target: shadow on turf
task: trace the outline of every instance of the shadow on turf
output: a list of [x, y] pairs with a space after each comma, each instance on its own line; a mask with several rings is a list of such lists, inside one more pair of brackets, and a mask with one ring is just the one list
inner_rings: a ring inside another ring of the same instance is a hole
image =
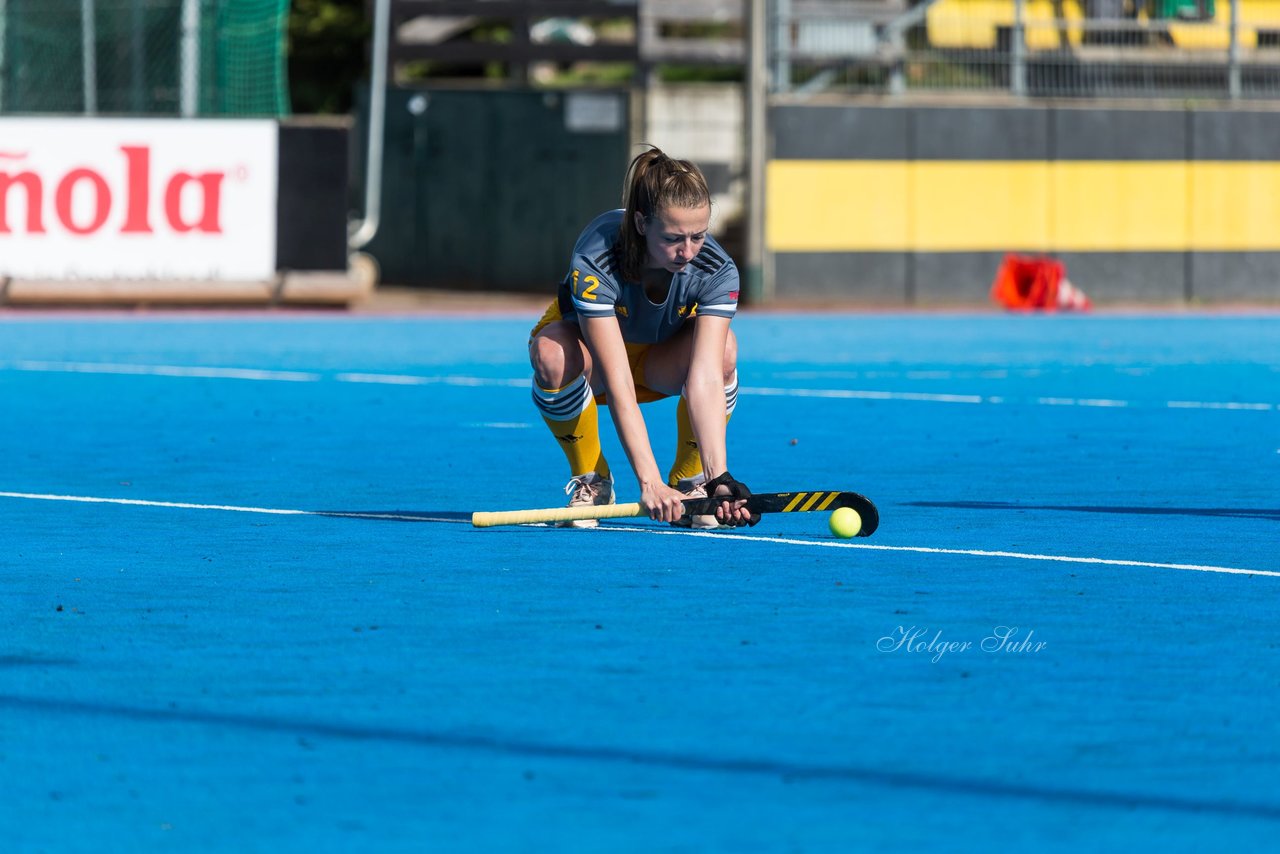
[[1013, 511], [1038, 510], [1114, 514], [1151, 515], [1171, 515], [1205, 517], [1226, 517], [1266, 519], [1280, 521], [1280, 510], [1241, 508], [1136, 507], [1132, 506], [1076, 505], [1036, 505], [1005, 502], [955, 501], [918, 501], [914, 502], [904, 502], [905, 506], [940, 508]]
[[43, 657], [39, 656], [15, 655], [0, 655], [0, 669], [24, 667], [37, 667], [74, 666], [79, 663], [72, 659]]
[[615, 763], [671, 770], [776, 777], [788, 782], [831, 781], [905, 788], [953, 794], [1130, 810], [1138, 808], [1272, 820], [1280, 819], [1280, 804], [1254, 803], [1162, 795], [1101, 791], [1045, 785], [1005, 783], [997, 780], [894, 771], [853, 766], [812, 764], [742, 757], [720, 757], [618, 747], [567, 744], [436, 731], [340, 724], [253, 715], [171, 708], [166, 710], [109, 704], [0, 694], [0, 706], [17, 712], [87, 716], [147, 723], [217, 726], [296, 737], [328, 738], [555, 760]]

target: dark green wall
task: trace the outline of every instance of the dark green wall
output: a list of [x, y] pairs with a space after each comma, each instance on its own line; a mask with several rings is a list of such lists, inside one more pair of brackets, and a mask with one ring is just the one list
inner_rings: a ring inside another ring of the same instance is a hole
[[[610, 130], [569, 128], [566, 110], [571, 94], [541, 91], [423, 90], [391, 89], [388, 93], [381, 228], [366, 250], [379, 261], [382, 282], [422, 287], [552, 292], [566, 270], [574, 239], [589, 220], [601, 211], [619, 206], [624, 172], [629, 159], [628, 94], [621, 92], [585, 93], [615, 99], [621, 124]], [[357, 130], [356, 211], [363, 207], [364, 105]]]

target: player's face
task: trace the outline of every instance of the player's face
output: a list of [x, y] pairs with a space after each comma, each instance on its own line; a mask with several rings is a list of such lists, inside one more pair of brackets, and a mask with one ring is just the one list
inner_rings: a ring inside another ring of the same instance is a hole
[[703, 247], [709, 227], [710, 205], [702, 205], [694, 208], [662, 208], [646, 221], [637, 213], [636, 227], [646, 240], [649, 267], [663, 269], [673, 273], [681, 272]]

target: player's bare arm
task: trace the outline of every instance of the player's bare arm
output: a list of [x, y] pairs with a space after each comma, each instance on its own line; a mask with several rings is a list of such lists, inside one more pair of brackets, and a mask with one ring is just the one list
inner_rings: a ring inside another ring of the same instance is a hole
[[[685, 382], [684, 393], [688, 401], [690, 417], [707, 480], [712, 481], [728, 471], [725, 408], [725, 387], [734, 369], [735, 360], [728, 355], [730, 320], [724, 317], [702, 316], [695, 321], [688, 373]], [[723, 523], [745, 523], [751, 518], [745, 500], [722, 502], [715, 515]]]
[[610, 316], [583, 319], [581, 331], [594, 360], [595, 373], [593, 384], [606, 393], [619, 439], [636, 475], [642, 503], [652, 519], [669, 522], [679, 519], [683, 514], [682, 494], [667, 485], [657, 464], [638, 403], [624, 343], [617, 321]]

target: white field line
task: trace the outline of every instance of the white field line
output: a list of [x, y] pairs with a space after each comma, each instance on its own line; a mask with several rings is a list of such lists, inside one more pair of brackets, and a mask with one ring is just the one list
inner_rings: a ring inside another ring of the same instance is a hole
[[168, 377], [232, 379], [266, 381], [303, 382], [317, 382], [323, 378], [321, 374], [308, 372], [214, 367], [75, 362], [17, 361], [3, 364], [3, 367], [12, 370], [39, 372], [161, 376]]
[[223, 511], [270, 515], [337, 517], [415, 521], [457, 521], [443, 518], [433, 519], [419, 515], [350, 511], [319, 511], [295, 509], [162, 501], [120, 498], [13, 492], [0, 492], [0, 498], [62, 502], [135, 506], [178, 509]]
[[1128, 401], [1119, 400], [1097, 399], [1055, 398], [1037, 398], [1035, 402], [1042, 405], [1059, 406], [1073, 406], [1111, 408], [1121, 408], [1131, 406]]
[[264, 508], [259, 507], [159, 501], [105, 497], [78, 496], [51, 494], [8, 492], [0, 492], [0, 497], [4, 498], [81, 503], [106, 504], [185, 509], [212, 510], [277, 515], [314, 515], [311, 511], [288, 509]]
[[[24, 360], [0, 363], [0, 370], [64, 373], [104, 374], [294, 382], [318, 382], [326, 379], [326, 374], [315, 372], [216, 367]], [[999, 396], [847, 389], [817, 389], [743, 386], [738, 392], [743, 395], [806, 398], [919, 402], [975, 405], [1017, 403], [1018, 399]], [[340, 372], [330, 376], [336, 382], [409, 386], [442, 385], [461, 387], [498, 387], [529, 388], [530, 378], [496, 378], [459, 375], [417, 375]], [[1183, 401], [1177, 400], [1144, 404], [1134, 401], [1094, 398], [1039, 397], [1028, 400], [1036, 405], [1096, 408], [1118, 408], [1160, 406], [1164, 408], [1263, 412], [1280, 411], [1280, 404], [1256, 402]]]
[[1220, 402], [1174, 401], [1169, 401], [1167, 405], [1170, 408], [1195, 409], [1239, 410], [1258, 411], [1270, 411], [1277, 408], [1275, 405], [1264, 403]]
[[684, 531], [610, 525], [603, 525], [595, 530], [642, 532], [663, 535], [678, 535], [712, 537], [741, 541], [773, 543], [811, 547], [855, 549], [930, 554], [1007, 558], [1023, 560], [1181, 570], [1280, 577], [1280, 571], [1259, 570], [1209, 565], [1167, 563], [1101, 558], [969, 549], [956, 549], [910, 546], [894, 546], [837, 541], [816, 541], [709, 531]]
[[[1150, 568], [1280, 577], [1280, 571], [1273, 571], [1209, 565], [1168, 563], [1088, 557], [967, 549], [955, 549], [913, 546], [896, 546], [837, 541], [818, 541], [753, 535], [742, 533], [695, 532], [672, 529], [615, 525], [599, 526], [596, 531], [636, 532], [654, 535], [711, 537], [739, 542], [778, 544], [811, 548], [857, 549], [894, 552], [1000, 558], [1106, 566]], [[322, 511], [197, 503], [35, 493], [0, 492], [0, 498], [46, 501], [137, 506], [176, 509], [225, 511], [259, 514], [421, 521], [456, 522], [460, 520], [385, 513]]]
[[339, 373], [334, 378], [340, 382], [403, 385], [421, 385], [440, 384], [467, 387], [481, 387], [504, 386], [529, 388], [532, 381], [528, 378], [515, 379], [499, 378], [486, 378], [462, 376], [426, 376], [355, 373]]
[[898, 400], [951, 403], [979, 404], [991, 399], [975, 395], [875, 391], [839, 389], [806, 389], [755, 387], [740, 387], [739, 394], [763, 396], [804, 397], [841, 399]]

